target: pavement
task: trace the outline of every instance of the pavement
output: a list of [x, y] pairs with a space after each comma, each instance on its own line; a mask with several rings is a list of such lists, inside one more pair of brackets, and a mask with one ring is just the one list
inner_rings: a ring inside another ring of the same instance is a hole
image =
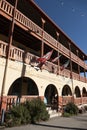
[[44, 122], [42, 122], [32, 125], [33, 124], [18, 127], [8, 128], [4, 128], [4, 130], [87, 130], [87, 113], [83, 113], [85, 114], [79, 114], [78, 116], [68, 117], [56, 117], [52, 118], [48, 121]]

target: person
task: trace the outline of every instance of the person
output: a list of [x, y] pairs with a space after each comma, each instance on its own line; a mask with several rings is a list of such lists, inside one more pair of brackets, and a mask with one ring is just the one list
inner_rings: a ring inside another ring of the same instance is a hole
[[44, 102], [47, 106], [47, 100], [45, 96], [44, 98]]

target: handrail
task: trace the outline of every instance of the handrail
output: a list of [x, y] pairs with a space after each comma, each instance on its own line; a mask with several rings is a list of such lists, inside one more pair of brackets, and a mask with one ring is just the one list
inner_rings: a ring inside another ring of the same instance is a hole
[[42, 29], [28, 18], [22, 13], [20, 11], [16, 10], [15, 17], [16, 20], [25, 26], [29, 29], [30, 29], [30, 31], [34, 32], [38, 35], [42, 37]]
[[4, 12], [5, 10], [5, 13], [11, 16], [12, 16], [13, 10], [14, 7], [9, 3], [5, 0], [2, 0], [0, 3], [1, 8]]
[[0, 40], [0, 55], [6, 57], [7, 48], [8, 44]]

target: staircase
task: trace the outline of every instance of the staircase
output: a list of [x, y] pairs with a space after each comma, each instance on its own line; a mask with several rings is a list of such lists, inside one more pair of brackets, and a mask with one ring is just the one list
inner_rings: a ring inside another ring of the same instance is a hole
[[50, 116], [50, 118], [57, 117], [63, 115], [61, 113], [56, 111], [57, 110], [52, 110], [51, 107], [47, 107], [47, 110]]

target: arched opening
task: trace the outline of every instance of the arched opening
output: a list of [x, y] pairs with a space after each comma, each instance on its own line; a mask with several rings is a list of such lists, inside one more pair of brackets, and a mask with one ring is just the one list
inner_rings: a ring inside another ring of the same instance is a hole
[[78, 86], [76, 86], [75, 89], [75, 96], [77, 97], [81, 97], [81, 95], [80, 90]]
[[62, 90], [62, 96], [72, 96], [71, 88], [67, 85], [65, 85]]
[[48, 108], [49, 107], [51, 107], [51, 109], [54, 109], [58, 111], [58, 93], [56, 88], [53, 84], [49, 84], [51, 85], [48, 85], [45, 91], [44, 97], [46, 98]]
[[85, 87], [83, 87], [82, 92], [82, 97], [87, 97], [87, 93]]
[[39, 95], [38, 89], [36, 83], [31, 79], [26, 77], [22, 77], [20, 78], [19, 78], [13, 82], [13, 83], [10, 88], [8, 92], [8, 95], [15, 95], [19, 96], [26, 95]]

